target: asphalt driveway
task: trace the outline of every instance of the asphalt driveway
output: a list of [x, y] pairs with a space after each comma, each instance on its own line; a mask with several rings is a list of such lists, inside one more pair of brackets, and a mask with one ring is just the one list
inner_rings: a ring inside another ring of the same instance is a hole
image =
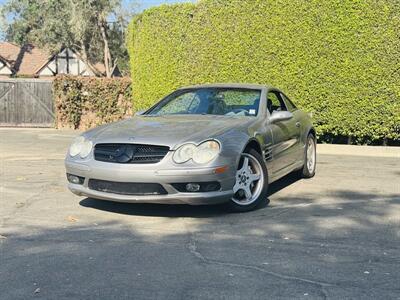
[[44, 129], [0, 129], [0, 299], [266, 299], [350, 299], [400, 299], [400, 157], [384, 157], [319, 154], [317, 176], [310, 180], [299, 180], [289, 176], [272, 185], [269, 197], [270, 205], [253, 212], [240, 214], [228, 214], [219, 207], [204, 207], [120, 204], [93, 200], [75, 196], [67, 191], [63, 163], [64, 154], [75, 132]]

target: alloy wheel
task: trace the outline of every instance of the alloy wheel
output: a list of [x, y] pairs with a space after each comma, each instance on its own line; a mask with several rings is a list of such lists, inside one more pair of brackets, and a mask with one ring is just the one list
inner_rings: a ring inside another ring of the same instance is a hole
[[308, 140], [307, 149], [307, 154], [306, 152], [307, 158], [307, 168], [309, 173], [311, 174], [314, 172], [316, 163], [316, 147], [315, 142], [313, 138], [309, 138]]
[[257, 159], [253, 156], [247, 153], [242, 153], [238, 169], [236, 173], [236, 181], [233, 190], [234, 194], [232, 198], [232, 201], [239, 205], [248, 205], [252, 203], [257, 200], [261, 193], [263, 189], [264, 181], [264, 176], [261, 165]]

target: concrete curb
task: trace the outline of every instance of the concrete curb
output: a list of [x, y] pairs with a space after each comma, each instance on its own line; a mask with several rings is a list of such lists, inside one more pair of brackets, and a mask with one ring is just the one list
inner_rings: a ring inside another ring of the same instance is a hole
[[391, 157], [400, 158], [400, 147], [371, 146], [344, 145], [324, 144], [317, 144], [317, 154], [336, 155], [344, 155], [376, 157]]

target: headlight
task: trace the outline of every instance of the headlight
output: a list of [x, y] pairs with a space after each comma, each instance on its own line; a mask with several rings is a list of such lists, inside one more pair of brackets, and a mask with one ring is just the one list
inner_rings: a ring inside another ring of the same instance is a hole
[[75, 156], [79, 154], [82, 148], [82, 146], [85, 140], [83, 136], [77, 136], [79, 137], [75, 138], [72, 144], [69, 149], [69, 153], [71, 156]]
[[173, 160], [177, 163], [183, 163], [191, 159], [192, 159], [194, 153], [196, 149], [196, 146], [193, 144], [185, 144], [177, 149], [174, 154], [173, 156]]
[[83, 143], [81, 150], [79, 154], [81, 158], [83, 158], [87, 157], [90, 153], [92, 149], [93, 145], [93, 143], [91, 141], [87, 140]]
[[212, 160], [219, 154], [220, 150], [220, 146], [218, 142], [214, 141], [208, 141], [199, 145], [193, 155], [193, 161], [199, 164], [204, 164], [209, 162]]
[[182, 146], [176, 150], [173, 156], [173, 160], [177, 163], [183, 163], [188, 161], [192, 158], [195, 163], [204, 164], [209, 162], [215, 158], [220, 152], [220, 146], [218, 142], [214, 141], [207, 141], [197, 146], [193, 144], [186, 144]]
[[92, 150], [93, 144], [91, 141], [87, 140], [82, 136], [78, 136], [74, 141], [70, 147], [69, 150], [69, 155], [73, 157], [79, 154], [81, 158], [84, 158], [88, 156]]

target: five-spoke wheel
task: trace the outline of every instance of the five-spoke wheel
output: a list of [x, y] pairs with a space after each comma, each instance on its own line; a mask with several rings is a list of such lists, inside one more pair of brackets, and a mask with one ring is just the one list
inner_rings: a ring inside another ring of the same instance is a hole
[[315, 175], [316, 167], [316, 141], [314, 136], [311, 132], [307, 138], [304, 156], [304, 164], [303, 168], [299, 170], [299, 175], [304, 178], [310, 178], [314, 176]]
[[266, 201], [267, 199], [268, 178], [266, 168], [261, 156], [258, 152], [250, 148], [247, 152], [242, 153], [236, 173], [235, 179], [235, 183], [233, 187], [233, 197], [231, 198], [230, 205], [235, 211], [247, 211], [255, 208], [262, 200]]

